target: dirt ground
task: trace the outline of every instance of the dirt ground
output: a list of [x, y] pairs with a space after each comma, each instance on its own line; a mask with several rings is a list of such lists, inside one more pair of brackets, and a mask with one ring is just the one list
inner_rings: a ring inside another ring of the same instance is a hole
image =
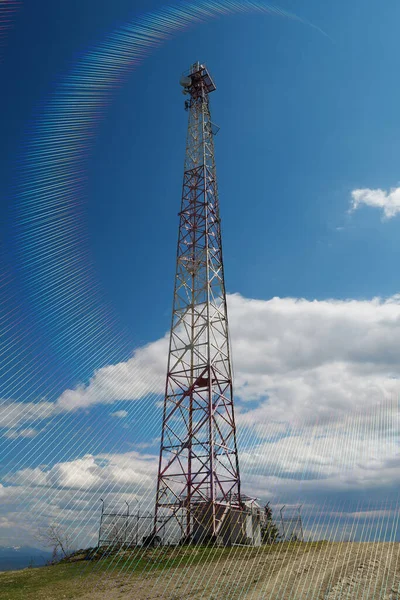
[[253, 550], [222, 558], [217, 562], [176, 567], [152, 573], [147, 571], [141, 574], [104, 574], [97, 581], [87, 582], [79, 597], [83, 600], [184, 600], [188, 599], [231, 600], [256, 600], [260, 599], [283, 600], [309, 600], [313, 599], [332, 600], [363, 599], [400, 600], [400, 544], [396, 543], [331, 543], [304, 551], [304, 547], [284, 549], [271, 553]]
[[400, 543], [361, 543], [347, 542], [339, 543], [310, 543], [280, 544], [264, 548], [202, 549], [190, 548], [170, 549], [166, 552], [150, 551], [118, 554], [105, 560], [60, 563], [54, 566], [0, 573], [0, 600], [190, 600], [268, 600], [400, 600]]

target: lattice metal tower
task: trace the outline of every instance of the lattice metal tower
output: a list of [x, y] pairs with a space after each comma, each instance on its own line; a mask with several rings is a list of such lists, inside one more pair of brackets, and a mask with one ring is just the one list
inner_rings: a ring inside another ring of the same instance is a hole
[[241, 510], [240, 483], [232, 387], [232, 374], [222, 252], [219, 207], [214, 152], [214, 136], [217, 130], [211, 121], [209, 101], [209, 94], [216, 89], [205, 65], [196, 62], [181, 80], [183, 93], [187, 95], [185, 106], [189, 114], [178, 244], [172, 320], [165, 394], [156, 502], [154, 534], [160, 530], [160, 517], [165, 517], [179, 529], [182, 538], [192, 538], [200, 514], [205, 514], [201, 507], [207, 506], [207, 523], [208, 537], [217, 537], [222, 525], [223, 516], [229, 508]]

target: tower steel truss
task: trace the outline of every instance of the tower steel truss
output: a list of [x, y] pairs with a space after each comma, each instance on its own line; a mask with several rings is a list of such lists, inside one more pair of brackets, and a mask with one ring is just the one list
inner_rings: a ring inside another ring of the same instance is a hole
[[187, 99], [185, 105], [189, 115], [178, 242], [176, 272], [164, 406], [156, 500], [154, 533], [159, 532], [161, 519], [165, 528], [165, 518], [175, 525], [182, 539], [192, 539], [199, 513], [199, 506], [207, 506], [207, 527], [210, 537], [216, 537], [222, 525], [222, 515], [230, 508], [241, 509], [239, 470], [232, 386], [232, 374], [222, 251], [219, 207], [214, 152], [214, 137], [216, 129], [211, 120], [208, 94], [215, 90], [215, 86], [205, 66], [196, 62], [181, 80]]

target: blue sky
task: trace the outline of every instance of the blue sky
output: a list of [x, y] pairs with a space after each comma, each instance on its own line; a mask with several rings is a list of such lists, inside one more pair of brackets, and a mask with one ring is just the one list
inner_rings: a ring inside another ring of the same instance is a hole
[[[0, 379], [0, 397], [8, 411], [11, 403], [56, 403], [66, 390], [82, 389], [99, 369], [128, 361], [134, 350], [162, 339], [169, 327], [187, 118], [178, 80], [194, 59], [206, 62], [218, 87], [212, 98], [213, 119], [221, 128], [215, 140], [221, 206], [227, 291], [232, 295], [234, 341], [233, 358], [238, 377], [238, 411], [248, 415], [242, 430], [255, 424], [250, 412], [259, 410], [266, 428], [273, 418], [282, 425], [281, 409], [290, 383], [277, 378], [280, 369], [307, 370], [310, 343], [318, 338], [317, 355], [328, 345], [343, 349], [327, 362], [346, 364], [346, 375], [318, 373], [319, 393], [331, 397], [326, 390], [332, 378], [341, 376], [349, 407], [357, 407], [361, 392], [348, 377], [348, 359], [353, 367], [362, 353], [360, 348], [352, 349], [345, 330], [364, 336], [367, 355], [361, 367], [382, 379], [384, 363], [386, 380], [378, 379], [370, 385], [393, 396], [392, 382], [398, 376], [396, 363], [398, 303], [373, 308], [372, 297], [391, 298], [398, 293], [399, 216], [384, 219], [383, 211], [364, 205], [388, 196], [364, 192], [360, 206], [350, 213], [353, 190], [388, 190], [399, 187], [400, 128], [397, 37], [400, 8], [396, 2], [363, 1], [324, 3], [308, 0], [279, 5], [317, 27], [288, 18], [252, 12], [228, 15], [189, 27], [147, 54], [142, 63], [131, 68], [121, 85], [113, 89], [103, 116], [95, 128], [89, 152], [79, 158], [86, 180], [77, 203], [77, 221], [84, 236], [87, 302], [71, 306], [67, 321], [64, 297], [74, 274], [62, 266], [62, 255], [47, 259], [66, 276], [58, 289], [42, 269], [43, 280], [35, 275], [35, 224], [24, 222], [27, 183], [40, 163], [40, 152], [28, 173], [27, 161], [37, 135], [35, 127], [57, 89], [78, 62], [99, 45], [112, 31], [163, 5], [159, 2], [95, 1], [60, 3], [38, 0], [34, 3], [23, 2], [7, 35], [0, 72], [8, 92], [0, 97], [2, 129], [0, 172], [1, 219], [4, 325], [4, 372]], [[51, 419], [28, 420], [2, 429], [0, 468], [7, 490], [22, 469], [49, 468], [90, 455], [116, 455], [143, 450], [156, 454], [159, 431], [155, 401], [166, 357], [160, 350], [152, 380], [141, 397], [102, 389], [100, 401], [86, 398], [80, 409], [56, 410], [47, 406]], [[272, 359], [257, 373], [258, 381], [266, 377], [260, 390], [243, 365], [241, 346], [255, 342], [244, 330], [247, 322], [262, 324], [262, 352]], [[309, 413], [299, 410], [298, 422], [289, 424], [296, 432], [283, 438], [297, 440], [301, 428], [310, 426]], [[284, 362], [297, 344], [304, 361], [300, 367]], [[280, 498], [300, 498], [301, 487], [288, 491], [278, 486]], [[274, 368], [272, 339], [281, 350], [282, 361]], [[270, 333], [275, 309], [281, 316], [281, 329]], [[285, 298], [306, 299], [301, 308], [282, 302]], [[293, 414], [305, 398], [291, 394]], [[325, 409], [331, 418], [339, 393]], [[364, 329], [357, 319], [364, 309], [367, 315]], [[277, 308], [267, 302], [276, 297], [282, 301]], [[359, 492], [346, 490], [349, 503]], [[279, 444], [278, 427], [269, 434]], [[242, 299], [256, 299], [266, 304], [254, 305]], [[264, 444], [265, 433], [257, 433], [258, 444]], [[328, 302], [353, 299], [353, 305]], [[263, 495], [262, 482], [251, 483]], [[0, 540], [6, 539], [10, 528], [0, 533]], [[290, 384], [300, 389], [294, 374]], [[366, 399], [378, 396], [366, 391]], [[43, 505], [41, 518], [49, 514]]]

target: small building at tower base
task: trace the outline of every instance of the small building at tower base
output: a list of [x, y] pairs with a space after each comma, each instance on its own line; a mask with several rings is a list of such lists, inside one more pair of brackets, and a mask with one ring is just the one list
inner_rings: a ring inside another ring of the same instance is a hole
[[217, 527], [216, 526], [217, 535], [213, 536], [212, 518], [213, 512], [211, 502], [202, 502], [192, 505], [193, 530], [192, 541], [195, 544], [202, 544], [212, 542], [222, 546], [242, 545], [253, 546], [261, 546], [262, 540], [262, 529], [265, 519], [265, 514], [263, 510], [254, 499], [245, 497], [240, 506], [216, 502], [215, 507]]

